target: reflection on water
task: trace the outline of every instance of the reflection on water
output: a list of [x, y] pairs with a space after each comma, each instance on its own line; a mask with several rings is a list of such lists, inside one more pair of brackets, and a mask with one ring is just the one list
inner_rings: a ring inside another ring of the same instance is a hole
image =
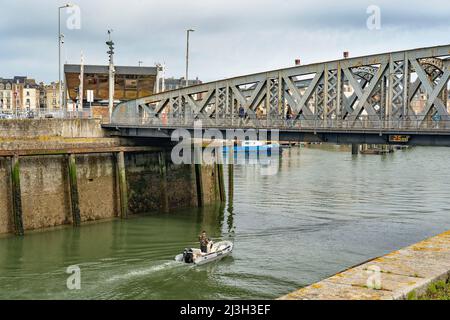
[[[416, 148], [382, 156], [352, 156], [348, 148], [330, 146], [284, 149], [276, 175], [262, 175], [260, 165], [234, 166], [234, 202], [198, 209], [185, 209], [167, 214], [154, 214], [125, 221], [113, 221], [83, 226], [79, 229], [66, 228], [53, 231], [29, 234], [23, 239], [12, 237], [0, 238], [0, 298], [81, 299], [93, 298], [106, 299], [195, 299], [274, 298], [307, 284], [314, 282], [350, 266], [450, 229], [450, 200], [448, 196], [450, 176], [446, 159], [450, 156], [450, 148]], [[203, 229], [214, 239], [232, 239], [235, 243], [234, 255], [218, 263], [197, 267], [178, 264], [172, 258], [186, 247], [197, 246], [196, 238]], [[66, 267], [77, 264], [81, 269], [81, 291], [66, 290]]]

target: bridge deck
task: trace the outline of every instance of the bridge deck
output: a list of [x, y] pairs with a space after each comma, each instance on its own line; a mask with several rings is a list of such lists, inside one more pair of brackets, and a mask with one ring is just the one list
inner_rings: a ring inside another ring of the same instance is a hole
[[337, 127], [306, 127], [284, 126], [266, 126], [262, 127], [240, 126], [221, 126], [211, 125], [195, 126], [173, 125], [162, 125], [112, 124], [102, 125], [106, 129], [110, 131], [112, 135], [133, 138], [156, 138], [170, 141], [173, 133], [178, 130], [188, 131], [193, 138], [196, 130], [197, 139], [199, 134], [203, 137], [207, 131], [209, 139], [212, 134], [216, 139], [241, 140], [266, 140], [270, 138], [271, 141], [296, 141], [303, 142], [345, 144], [383, 144], [429, 146], [450, 146], [450, 130], [438, 128], [359, 128]]

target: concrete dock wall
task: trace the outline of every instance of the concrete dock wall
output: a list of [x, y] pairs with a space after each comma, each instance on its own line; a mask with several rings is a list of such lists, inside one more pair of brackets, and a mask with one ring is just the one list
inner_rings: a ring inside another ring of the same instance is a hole
[[101, 120], [97, 119], [19, 119], [17, 120], [0, 120], [0, 139], [5, 139], [9, 140], [14, 139], [37, 139], [42, 141], [50, 137], [73, 138], [105, 138], [105, 133], [101, 126]]
[[118, 186], [116, 182], [115, 158], [113, 154], [93, 154], [88, 155], [77, 155], [76, 158], [80, 213], [82, 222], [99, 220], [119, 216], [119, 203], [118, 199], [119, 195]]
[[442, 280], [447, 281], [450, 275], [450, 231], [441, 234], [404, 248], [374, 259], [334, 275], [328, 278], [282, 297], [281, 300], [399, 300], [408, 299], [409, 295], [418, 296], [424, 294], [431, 283]]
[[70, 208], [68, 198], [67, 174], [65, 169], [63, 156], [47, 156], [45, 157], [21, 157], [19, 161], [20, 167], [20, 175], [22, 206], [23, 221], [25, 230], [31, 230], [71, 223]]
[[[161, 185], [160, 164], [156, 153], [149, 157], [144, 154], [127, 154], [126, 159], [127, 179], [130, 192], [129, 197], [129, 206], [130, 214], [139, 213], [162, 209], [162, 200], [165, 192], [168, 199], [169, 210], [182, 207], [194, 207], [198, 205], [197, 200], [197, 196], [196, 179], [194, 165], [175, 165], [170, 160], [170, 153], [165, 152], [164, 155], [166, 162], [166, 185], [164, 191]], [[213, 165], [202, 165], [203, 196], [205, 200], [205, 204], [209, 204], [218, 200], [216, 192], [216, 179]]]
[[127, 178], [130, 192], [129, 197], [129, 204], [130, 214], [156, 210], [161, 209], [164, 190], [167, 194], [169, 209], [185, 207], [197, 206], [196, 197], [196, 183], [192, 165], [173, 165], [167, 157], [167, 154], [163, 154], [166, 160], [167, 171], [166, 182], [166, 191], [161, 188], [161, 178], [159, 164], [159, 160], [156, 154], [150, 157], [140, 154], [129, 154], [126, 156]]
[[69, 120], [46, 119], [42, 120], [0, 120], [0, 234], [14, 233], [19, 234], [25, 231], [86, 222], [144, 213], [163, 212], [182, 207], [191, 207], [211, 203], [217, 201], [216, 173], [213, 166], [202, 166], [201, 185], [203, 189], [203, 204], [198, 204], [197, 189], [198, 182], [194, 165], [174, 165], [170, 160], [170, 150], [149, 146], [133, 146], [133, 142], [105, 136], [98, 120]]
[[[73, 223], [71, 212], [69, 184], [69, 178], [66, 155], [49, 155], [47, 156], [24, 156], [19, 158], [23, 224], [25, 230], [33, 230]], [[93, 221], [120, 216], [120, 199], [115, 158], [113, 152], [103, 154], [94, 154], [76, 155], [77, 179], [78, 184], [79, 204], [81, 222]], [[163, 192], [158, 162], [158, 153], [130, 153], [126, 155], [126, 170], [128, 194], [128, 206], [129, 214], [136, 214], [158, 212], [162, 209]], [[169, 209], [197, 206], [196, 180], [193, 165], [175, 165], [168, 163], [166, 189]], [[11, 211], [10, 162], [8, 157], [0, 158], [0, 234], [12, 232], [11, 219]], [[215, 181], [214, 170], [210, 167], [204, 166], [202, 175], [205, 204], [212, 203], [218, 199], [215, 193]]]

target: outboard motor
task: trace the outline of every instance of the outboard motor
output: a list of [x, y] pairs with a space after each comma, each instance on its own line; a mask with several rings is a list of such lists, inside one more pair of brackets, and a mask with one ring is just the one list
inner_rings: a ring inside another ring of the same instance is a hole
[[191, 249], [185, 249], [183, 253], [183, 259], [185, 263], [191, 263], [195, 262], [193, 260], [193, 250]]

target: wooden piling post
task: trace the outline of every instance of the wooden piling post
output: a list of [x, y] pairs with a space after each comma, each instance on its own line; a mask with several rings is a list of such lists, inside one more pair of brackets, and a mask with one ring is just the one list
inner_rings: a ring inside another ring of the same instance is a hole
[[216, 201], [220, 201], [220, 183], [219, 178], [218, 167], [216, 163], [214, 163], [214, 191], [215, 199]]
[[125, 152], [121, 151], [117, 153], [118, 180], [119, 186], [119, 190], [120, 196], [119, 194], [120, 204], [120, 214], [122, 219], [124, 219], [128, 218], [128, 192], [126, 176], [125, 161], [124, 153]]
[[79, 204], [79, 197], [77, 181], [77, 176], [76, 159], [74, 154], [70, 154], [68, 158], [68, 167], [69, 177], [70, 195], [71, 207], [73, 222], [73, 226], [78, 227], [81, 225], [80, 211]]
[[224, 176], [223, 168], [223, 164], [219, 163], [217, 163], [217, 168], [219, 187], [219, 191], [221, 203], [226, 201], [225, 191]]
[[229, 155], [228, 172], [228, 199], [229, 203], [232, 203], [233, 202], [234, 192], [234, 161], [233, 156], [234, 152], [230, 151], [228, 157]]
[[351, 145], [352, 151], [352, 155], [358, 155], [359, 151], [359, 146], [360, 148], [359, 144], [353, 144]]
[[24, 234], [22, 207], [21, 197], [20, 176], [19, 155], [14, 155], [11, 159], [11, 187], [13, 216], [13, 220], [14, 224], [15, 234], [19, 236], [23, 236]]
[[204, 205], [204, 191], [203, 187], [202, 170], [202, 165], [200, 160], [198, 160], [202, 158], [201, 153], [203, 151], [196, 149], [198, 148], [194, 148], [195, 155], [195, 159], [197, 159], [196, 163], [194, 164], [195, 168], [196, 190], [197, 188], [197, 199], [198, 207], [203, 207]]
[[167, 187], [167, 166], [166, 159], [164, 151], [160, 152], [159, 153], [159, 166], [160, 176], [161, 206], [161, 211], [165, 213], [169, 213], [169, 205]]
[[234, 192], [234, 166], [233, 164], [229, 164], [228, 167], [228, 200], [229, 202], [233, 202]]
[[224, 177], [223, 170], [223, 166], [222, 159], [219, 153], [220, 152], [222, 152], [220, 148], [216, 148], [215, 152], [215, 156], [216, 160], [214, 166], [215, 180], [215, 184], [216, 200], [221, 200], [219, 201], [224, 202], [226, 201], [225, 194]]

